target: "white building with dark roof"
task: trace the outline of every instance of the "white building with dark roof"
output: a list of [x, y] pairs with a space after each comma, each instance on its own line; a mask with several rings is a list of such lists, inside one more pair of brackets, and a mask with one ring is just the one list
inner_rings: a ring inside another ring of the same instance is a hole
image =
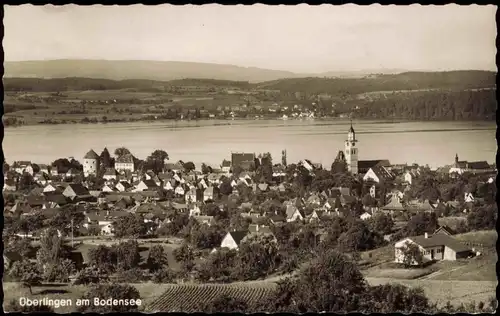
[[99, 168], [100, 162], [100, 158], [98, 154], [97, 156], [97, 153], [91, 149], [83, 158], [83, 168], [84, 176], [86, 177], [90, 175], [90, 174], [97, 175]]

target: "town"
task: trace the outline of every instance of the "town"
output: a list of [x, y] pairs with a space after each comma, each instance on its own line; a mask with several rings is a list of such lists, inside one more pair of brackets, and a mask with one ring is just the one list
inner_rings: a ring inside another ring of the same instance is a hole
[[[305, 158], [297, 163], [288, 163], [285, 148], [278, 163], [269, 153], [232, 153], [217, 166], [197, 165], [189, 161], [172, 162], [166, 150], [154, 149], [143, 161], [126, 148], [116, 148], [112, 155], [106, 147], [99, 154], [91, 148], [81, 159], [61, 158], [49, 164], [26, 161], [4, 162], [4, 259], [5, 279], [27, 284], [30, 292], [44, 282], [60, 282], [78, 285], [103, 282], [109, 280], [136, 284], [152, 281], [156, 283], [213, 284], [266, 280], [293, 273], [304, 267], [326, 250], [335, 249], [347, 255], [355, 262], [366, 278], [392, 277], [398, 279], [429, 279], [435, 275], [454, 275], [454, 270], [481, 267], [483, 273], [491, 274], [476, 281], [495, 281], [495, 227], [497, 218], [496, 191], [496, 166], [483, 161], [461, 161], [458, 154], [450, 159], [450, 164], [433, 170], [426, 166], [392, 164], [386, 156], [376, 160], [362, 160], [362, 147], [351, 122], [343, 149], [332, 153], [332, 163], [329, 169]], [[157, 296], [149, 303], [149, 311], [165, 311], [165, 300]], [[200, 306], [193, 300], [168, 309], [175, 312], [190, 305], [195, 312]], [[470, 311], [467, 306], [455, 307], [444, 301], [446, 311]], [[490, 301], [484, 300], [473, 310], [483, 310], [494, 301], [494, 296]], [[259, 300], [269, 293], [263, 290], [252, 297]], [[490, 236], [494, 238], [473, 239], [469, 236]]]

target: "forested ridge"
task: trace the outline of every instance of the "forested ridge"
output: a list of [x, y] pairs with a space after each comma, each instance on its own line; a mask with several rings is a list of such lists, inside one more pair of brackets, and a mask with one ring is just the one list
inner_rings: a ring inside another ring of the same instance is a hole
[[399, 94], [389, 95], [387, 99], [383, 98], [369, 102], [366, 101], [359, 105], [359, 109], [355, 112], [354, 116], [358, 118], [389, 118], [415, 120], [495, 120], [497, 104], [496, 97], [496, 90], [483, 90], [473, 91], [469, 90], [467, 91], [435, 91], [407, 94], [403, 93]]
[[325, 93], [333, 95], [356, 94], [378, 91], [383, 91], [429, 89], [451, 89], [458, 90], [480, 88], [492, 88], [496, 86], [496, 73], [487, 71], [451, 71], [449, 72], [410, 72], [393, 75], [380, 75], [363, 78], [319, 78], [315, 77], [283, 79], [253, 84], [243, 81], [238, 81], [207, 79], [184, 79], [168, 81], [161, 81], [136, 79], [124, 80], [114, 80], [76, 77], [44, 79], [38, 78], [4, 78], [4, 90], [9, 91], [53, 91], [84, 90], [148, 89], [161, 88], [175, 86], [190, 86], [237, 87], [243, 89], [259, 89], [278, 90], [283, 93], [300, 92], [307, 94], [318, 94]]

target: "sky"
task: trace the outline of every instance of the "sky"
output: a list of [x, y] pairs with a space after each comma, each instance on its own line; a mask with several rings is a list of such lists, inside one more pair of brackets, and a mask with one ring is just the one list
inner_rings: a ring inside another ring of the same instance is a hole
[[430, 71], [472, 69], [496, 71], [495, 56], [496, 25], [495, 20], [496, 6], [461, 6], [452, 4], [444, 6], [384, 6], [380, 5], [358, 6], [352, 4], [339, 6], [327, 5], [269, 6], [263, 5], [241, 6], [224, 6], [213, 4], [198, 6], [174, 6], [170, 5], [150, 6], [139, 5], [125, 6], [79, 6], [75, 5], [55, 6], [35, 6], [31, 5], [5, 6], [3, 47], [6, 61], [65, 59], [148, 60], [202, 62], [264, 68], [305, 73], [381, 69], [426, 70]]

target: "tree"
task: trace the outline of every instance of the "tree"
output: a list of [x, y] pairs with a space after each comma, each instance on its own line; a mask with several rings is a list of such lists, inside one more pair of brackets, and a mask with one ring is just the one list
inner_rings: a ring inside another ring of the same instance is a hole
[[31, 240], [27, 238], [20, 238], [16, 237], [11, 239], [7, 242], [4, 236], [4, 243], [6, 246], [4, 250], [6, 252], [16, 253], [20, 255], [21, 257], [26, 258], [30, 255], [33, 250], [33, 246], [31, 244]]
[[[100, 284], [92, 286], [83, 296], [82, 299], [86, 299], [92, 302], [92, 304], [80, 306], [77, 309], [78, 312], [87, 313], [109, 313], [116, 312], [120, 313], [133, 312], [138, 312], [138, 306], [137, 301], [141, 298], [138, 290], [133, 286], [125, 284]], [[109, 300], [107, 299], [119, 300], [123, 299], [128, 301], [129, 305], [113, 304], [105, 304], [93, 305], [94, 298], [98, 298], [101, 300]]]
[[477, 230], [494, 229], [496, 225], [498, 215], [497, 204], [491, 204], [481, 207], [474, 211], [469, 213], [467, 217], [468, 225], [471, 229]]
[[47, 282], [58, 282], [65, 283], [69, 282], [70, 276], [76, 271], [75, 266], [72, 260], [68, 259], [62, 259], [57, 262], [48, 264], [45, 269], [43, 279]]
[[44, 274], [48, 273], [48, 268], [56, 264], [63, 256], [62, 252], [63, 250], [62, 239], [57, 230], [53, 228], [48, 228], [42, 235], [40, 239], [40, 247], [37, 253], [37, 262], [41, 270]]
[[296, 313], [315, 312], [350, 312], [357, 311], [362, 302], [363, 294], [366, 293], [366, 284], [361, 273], [356, 265], [345, 256], [333, 250], [330, 250], [320, 254], [318, 258], [312, 261], [310, 266], [306, 267], [297, 277], [279, 282], [278, 288], [273, 295], [262, 304], [262, 309], [271, 312], [292, 312]]
[[137, 238], [146, 235], [147, 231], [147, 226], [142, 217], [138, 214], [130, 214], [123, 217], [118, 218], [113, 224], [114, 233], [116, 237], [121, 238], [126, 237], [133, 238]]
[[206, 175], [207, 174], [212, 173], [212, 169], [209, 165], [208, 167], [205, 163], [202, 163], [201, 168], [202, 173]]
[[107, 280], [107, 274], [103, 271], [94, 265], [90, 265], [92, 266], [86, 267], [78, 272], [75, 279], [73, 283], [75, 285], [87, 285], [93, 283], [95, 283], [94, 284], [103, 282]]
[[375, 313], [401, 313], [405, 314], [418, 313], [433, 313], [437, 311], [430, 311], [430, 303], [428, 298], [426, 297], [422, 288], [411, 288], [398, 284], [383, 284], [385, 285], [374, 286], [369, 288], [362, 309], [358, 312]]
[[196, 167], [194, 163], [190, 161], [186, 162], [183, 166], [185, 171], [188, 172], [189, 172], [196, 169]]
[[155, 151], [151, 153], [151, 155], [146, 158], [147, 169], [151, 169], [157, 173], [164, 169], [165, 161], [169, 159], [168, 153], [167, 153], [163, 150], [155, 150]]
[[363, 206], [374, 207], [377, 205], [377, 200], [373, 198], [370, 194], [367, 194], [363, 197], [362, 202]]
[[50, 227], [55, 228], [67, 236], [70, 235], [72, 230], [75, 231], [79, 229], [84, 222], [85, 216], [83, 211], [73, 204], [69, 204], [64, 206], [63, 206], [62, 210], [50, 219]]
[[223, 180], [220, 186], [220, 193], [225, 196], [226, 196], [230, 195], [233, 191], [232, 185], [231, 184], [231, 180], [227, 178]]
[[199, 304], [196, 310], [200, 312], [209, 313], [245, 313], [248, 308], [247, 302], [241, 299], [232, 297], [226, 294], [222, 294], [207, 302], [203, 301]]
[[89, 265], [97, 267], [95, 268], [104, 273], [109, 273], [115, 270], [114, 266], [117, 261], [116, 252], [111, 248], [103, 245], [99, 245], [98, 247], [90, 249], [88, 254], [89, 258]]
[[33, 294], [32, 290], [32, 286], [40, 285], [41, 281], [42, 281], [42, 277], [41, 273], [36, 264], [31, 262], [27, 260], [22, 260], [14, 262], [10, 271], [10, 276], [19, 281], [23, 283], [23, 285], [29, 288], [30, 294]]
[[176, 261], [181, 263], [184, 271], [189, 272], [193, 269], [194, 265], [194, 252], [192, 247], [186, 243], [185, 242], [182, 246], [174, 250], [173, 253]]
[[394, 223], [391, 216], [383, 213], [376, 213], [371, 219], [372, 226], [374, 232], [378, 232], [383, 235], [391, 234], [394, 226]]
[[114, 154], [115, 156], [120, 157], [126, 154], [131, 154], [130, 150], [128, 150], [128, 149], [124, 147], [120, 147], [115, 149]]
[[174, 281], [175, 275], [171, 269], [167, 268], [162, 268], [158, 270], [156, 270], [153, 274], [152, 281], [155, 283], [171, 283]]
[[138, 267], [141, 259], [139, 251], [139, 243], [135, 240], [130, 240], [125, 242], [121, 242], [115, 246], [114, 252], [116, 253], [117, 267], [118, 269], [127, 270], [132, 269]]
[[166, 255], [164, 247], [160, 245], [154, 245], [154, 246], [150, 248], [148, 257], [147, 262], [147, 267], [149, 268], [150, 272], [154, 272], [164, 268], [168, 267], [168, 262], [167, 255]]
[[373, 249], [382, 243], [382, 239], [381, 236], [371, 231], [365, 222], [355, 219], [348, 230], [340, 235], [338, 242], [338, 247], [342, 250], [346, 252], [354, 252], [368, 250]]
[[207, 259], [202, 265], [200, 269], [200, 280], [204, 282], [208, 282], [213, 278], [217, 282], [230, 282], [234, 280], [234, 267], [236, 266], [238, 258], [238, 252], [233, 249], [221, 248], [214, 252], [209, 255]]
[[238, 263], [236, 267], [236, 272], [240, 279], [247, 280], [254, 280], [268, 275], [269, 273], [274, 272], [280, 263], [280, 258], [277, 244], [272, 235], [255, 235], [247, 238], [240, 245], [238, 253]]
[[402, 263], [403, 263], [405, 267], [420, 266], [423, 262], [423, 256], [420, 250], [418, 245], [412, 243], [406, 242], [401, 249]]

